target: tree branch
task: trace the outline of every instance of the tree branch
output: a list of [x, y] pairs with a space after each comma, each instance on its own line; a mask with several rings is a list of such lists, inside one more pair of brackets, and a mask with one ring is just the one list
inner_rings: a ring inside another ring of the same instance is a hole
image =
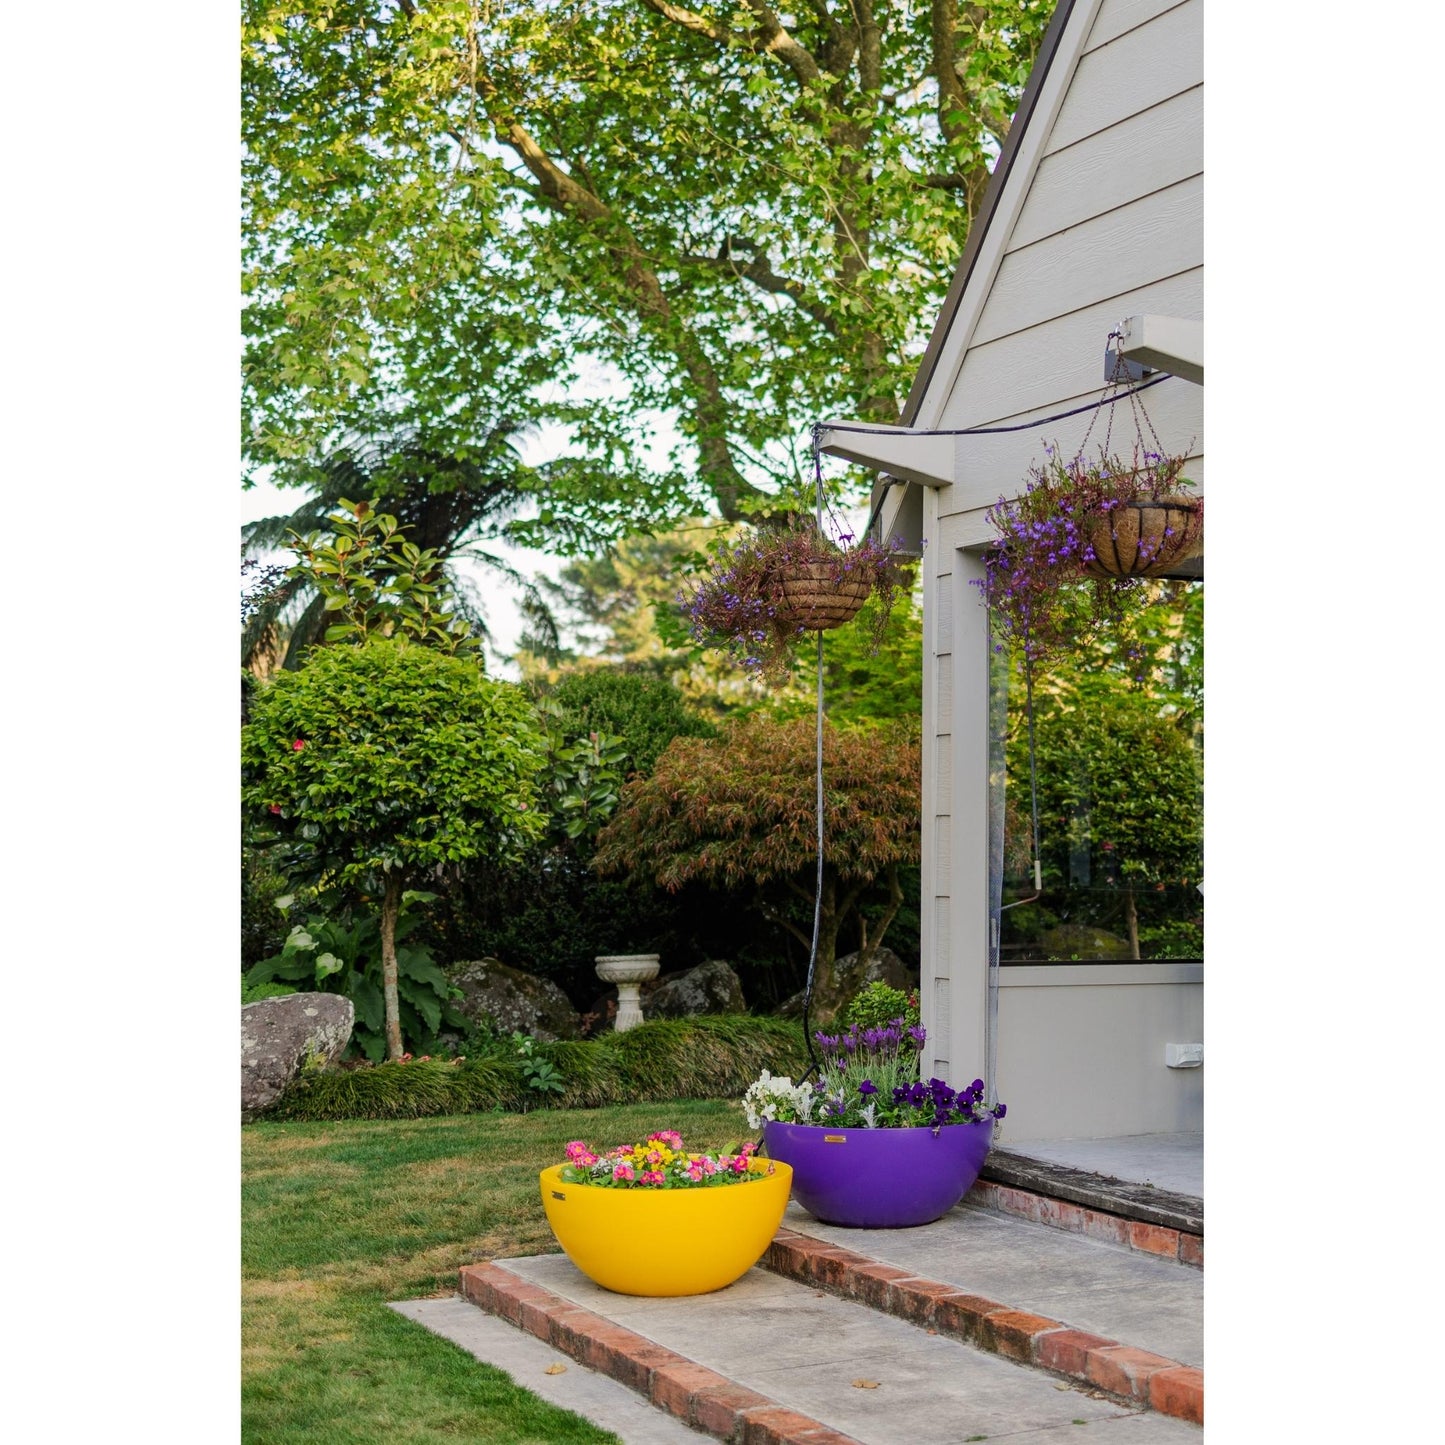
[[729, 33], [705, 17], [664, 0], [643, 0], [644, 4], [658, 15], [720, 44], [727, 43]]
[[[801, 282], [780, 276], [772, 270], [759, 246], [743, 239], [729, 237], [717, 256], [686, 254], [679, 258], [683, 262], [722, 272], [750, 282], [770, 294], [786, 295], [831, 335], [837, 335], [837, 321], [823, 304], [810, 297], [808, 290]], [[733, 253], [739, 250], [753, 251], [753, 259], [745, 265], [739, 265]]]
[[559, 167], [541, 147], [500, 92], [484, 66], [477, 65], [475, 87], [498, 140], [512, 150], [535, 179], [539, 196], [557, 211], [596, 227], [607, 247], [620, 264], [623, 281], [642, 323], [661, 335], [691, 381], [695, 395], [693, 414], [702, 472], [717, 499], [723, 517], [732, 522], [740, 517], [739, 503], [744, 496], [757, 494], [757, 489], [742, 476], [733, 461], [726, 428], [729, 413], [715, 366], [692, 331], [675, 317], [671, 302], [649, 257], [623, 221], [591, 190]]

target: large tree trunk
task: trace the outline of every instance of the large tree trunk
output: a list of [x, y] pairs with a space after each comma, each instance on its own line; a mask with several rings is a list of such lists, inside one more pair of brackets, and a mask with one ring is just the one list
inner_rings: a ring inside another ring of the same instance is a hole
[[399, 1014], [398, 969], [395, 945], [395, 933], [403, 882], [398, 875], [388, 873], [382, 903], [380, 925], [384, 1009], [387, 1055], [390, 1060], [399, 1060], [404, 1052]]

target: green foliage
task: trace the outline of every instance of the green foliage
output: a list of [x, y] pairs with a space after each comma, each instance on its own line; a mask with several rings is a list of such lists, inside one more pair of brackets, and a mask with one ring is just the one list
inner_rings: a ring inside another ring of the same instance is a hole
[[873, 981], [865, 986], [851, 1001], [845, 1013], [845, 1022], [856, 1026], [859, 1030], [884, 1027], [901, 1017], [905, 1026], [921, 1025], [921, 1018], [917, 993], [910, 994], [879, 981]]
[[243, 977], [241, 992], [241, 1002], [242, 1006], [268, 998], [291, 995], [299, 990], [288, 984], [269, 982], [252, 985], [247, 983]]
[[541, 1095], [565, 1093], [565, 1083], [550, 1060], [537, 1055], [535, 1038], [520, 1032], [515, 1032], [510, 1036], [513, 1050], [524, 1082], [529, 1090]]
[[[642, 873], [670, 892], [696, 881], [737, 893], [807, 946], [811, 937], [786, 914], [789, 898], [812, 900], [816, 865], [815, 727], [812, 720], [779, 721], [758, 715], [728, 722], [717, 739], [676, 739], [661, 756], [651, 777], [629, 781], [616, 815], [598, 837], [594, 865], [600, 873]], [[919, 799], [921, 751], [916, 724], [891, 724], [869, 729], [824, 728], [824, 860], [818, 959], [822, 978], [831, 971], [839, 928], [851, 917], [860, 923], [860, 947], [877, 947], [904, 898], [898, 870], [920, 861]], [[872, 929], [859, 907], [874, 880], [887, 882], [889, 902]]]
[[605, 666], [565, 673], [550, 696], [573, 728], [580, 733], [596, 731], [620, 738], [630, 772], [651, 774], [659, 755], [675, 737], [716, 737], [716, 727], [690, 709], [680, 690], [666, 680], [646, 673]]
[[[376, 7], [246, 1], [243, 18], [247, 455], [260, 465], [349, 429], [384, 384], [414, 413], [459, 427], [473, 411], [532, 413], [543, 382], [574, 426], [582, 458], [558, 479], [557, 517], [582, 509], [625, 525], [667, 485], [681, 497], [680, 466], [647, 473], [643, 422], [650, 410], [679, 415], [701, 484], [734, 516], [766, 490], [751, 479], [792, 480], [806, 424], [819, 415], [857, 415], [895, 422], [930, 319], [937, 311], [1053, 5], [1032, 0], [992, 0], [955, 10], [917, 6], [877, 13], [828, 4], [760, 20], [750, 9], [706, 0], [689, 9], [600, 0], [476, 10], [458, 3]], [[598, 362], [622, 379], [622, 400], [586, 396], [580, 378]]]
[[[595, 863], [601, 872], [646, 868], [663, 888], [674, 889], [697, 878], [735, 888], [796, 876], [815, 865], [815, 738], [812, 720], [779, 721], [758, 716], [728, 722], [716, 739], [676, 739], [659, 759], [652, 777], [629, 782], [617, 815], [599, 839]], [[890, 865], [917, 862], [919, 855], [918, 787], [920, 756], [916, 727], [895, 725], [873, 729], [824, 728], [825, 848], [829, 866], [843, 880], [870, 880]]]
[[[1148, 695], [1120, 689], [1110, 693], [1095, 690], [1085, 699], [1074, 688], [1063, 685], [1035, 697], [1035, 723], [1041, 821], [1046, 869], [1057, 878], [1068, 878], [1070, 852], [1089, 849], [1093, 873], [1101, 877], [1110, 871], [1102, 851], [1113, 851], [1119, 876], [1148, 884], [1196, 881], [1200, 875], [1202, 836], [1200, 761], [1184, 729]], [[1028, 788], [1026, 741], [1021, 727], [1011, 740], [1010, 775], [1021, 789]]]
[[342, 510], [327, 518], [328, 532], [294, 536], [290, 545], [298, 560], [289, 575], [308, 583], [320, 594], [322, 612], [334, 619], [322, 634], [324, 642], [359, 642], [371, 637], [399, 637], [452, 653], [474, 650], [479, 645], [469, 626], [447, 606], [449, 587], [441, 555], [433, 548], [422, 549], [403, 535], [404, 530], [395, 516], [377, 512], [375, 501], [353, 502], [342, 498]]
[[276, 902], [287, 894], [289, 886], [285, 878], [276, 868], [268, 852], [252, 845], [250, 840], [251, 828], [244, 828], [242, 839], [241, 874], [241, 965], [244, 970], [281, 949], [288, 929], [284, 911]]
[[518, 688], [483, 677], [475, 662], [392, 639], [371, 639], [361, 645], [321, 649], [297, 672], [279, 674], [255, 701], [252, 722], [242, 729], [243, 803], [260, 823], [268, 824], [289, 877], [372, 887], [384, 874], [413, 880], [477, 857], [500, 862], [520, 857], [545, 824], [534, 805], [534, 780], [542, 764], [542, 742], [531, 707]]
[[622, 783], [626, 749], [621, 739], [596, 731], [576, 737], [563, 710], [553, 701], [545, 698], [538, 708], [545, 728], [546, 752], [543, 791], [548, 804], [554, 841], [565, 849], [586, 847], [616, 808]]
[[[248, 987], [264, 986], [277, 979], [288, 980], [286, 991], [324, 991], [350, 998], [356, 1010], [352, 1044], [373, 1063], [385, 1053], [385, 1017], [382, 983], [382, 959], [379, 921], [374, 914], [332, 916], [308, 912], [303, 921], [292, 925], [281, 952], [256, 964], [244, 977]], [[410, 891], [403, 893], [395, 933], [400, 1019], [404, 1044], [411, 1052], [424, 1052], [435, 1047], [437, 1034], [444, 1029], [465, 1029], [466, 1021], [453, 1007], [453, 991], [425, 943], [407, 941], [421, 921], [408, 905], [431, 903], [436, 895]]]
[[[871, 598], [855, 621], [824, 634], [824, 687], [828, 717], [837, 724], [858, 725], [917, 719], [922, 713], [922, 627], [921, 588], [916, 583], [901, 593], [885, 626], [879, 631], [874, 614], [878, 602]], [[793, 688], [773, 694], [763, 709], [776, 717], [812, 717], [816, 706], [815, 674], [801, 666], [795, 674]]]
[[564, 1083], [563, 1092], [539, 1093], [529, 1086], [521, 1063], [507, 1040], [502, 1054], [449, 1063], [438, 1060], [382, 1063], [374, 1067], [339, 1069], [297, 1080], [269, 1114], [274, 1119], [376, 1119], [497, 1110], [524, 1111], [535, 1107], [588, 1108], [647, 1101], [666, 1103], [695, 1098], [739, 1098], [763, 1067], [798, 1076], [808, 1065], [806, 1048], [797, 1022], [765, 1017], [704, 1016], [688, 1020], [650, 1020], [622, 1034], [607, 1033], [594, 1040], [532, 1044], [535, 1061], [547, 1064]]

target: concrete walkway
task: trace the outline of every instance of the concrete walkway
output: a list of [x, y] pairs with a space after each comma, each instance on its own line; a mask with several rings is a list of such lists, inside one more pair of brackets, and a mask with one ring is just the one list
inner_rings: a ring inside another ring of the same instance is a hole
[[914, 1229], [868, 1230], [841, 1228], [818, 1223], [793, 1201], [784, 1215], [785, 1227], [931, 1279], [1067, 1323], [1072, 1326], [1197, 1367], [1203, 1368], [1202, 1271], [1165, 1259], [967, 1205], [956, 1207], [940, 1222]]
[[1090, 1171], [1107, 1178], [1129, 1181], [1202, 1199], [1204, 1195], [1202, 1134], [1196, 1133], [1167, 1133], [1092, 1139], [1038, 1141], [1007, 1139], [998, 1145], [1009, 1152], [1042, 1161]]
[[[1177, 1414], [1177, 1390], [1197, 1390], [1202, 1356], [1202, 1271], [1189, 1265], [967, 1204], [919, 1230], [858, 1231], [824, 1226], [792, 1203], [766, 1263], [714, 1295], [653, 1300], [613, 1294], [588, 1281], [562, 1254], [507, 1260], [463, 1272], [467, 1293], [483, 1310], [459, 1301], [415, 1301], [395, 1308], [511, 1373], [521, 1383], [614, 1431], [627, 1445], [699, 1438], [698, 1424], [717, 1439], [819, 1445], [945, 1445], [974, 1440], [1008, 1440], [1011, 1445], [1049, 1445], [1087, 1424], [1087, 1438], [1109, 1445], [1198, 1445], [1200, 1429]], [[542, 1357], [567, 1363], [567, 1371], [543, 1375]]]

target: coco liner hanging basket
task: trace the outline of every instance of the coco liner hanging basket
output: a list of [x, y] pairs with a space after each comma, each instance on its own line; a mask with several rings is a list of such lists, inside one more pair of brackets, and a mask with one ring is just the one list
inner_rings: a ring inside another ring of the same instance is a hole
[[838, 564], [831, 562], [793, 563], [777, 570], [776, 577], [778, 595], [773, 608], [774, 620], [782, 627], [807, 631], [825, 631], [844, 625], [860, 611], [872, 591], [872, 579], [867, 573], [839, 574]]
[[1202, 507], [1198, 501], [1175, 495], [1156, 499], [1140, 498], [1117, 502], [1104, 513], [1091, 516], [1084, 524], [1083, 533], [1093, 555], [1084, 565], [1085, 575], [1095, 578], [1155, 578], [1170, 572], [1178, 563], [1201, 554], [1203, 542]]

